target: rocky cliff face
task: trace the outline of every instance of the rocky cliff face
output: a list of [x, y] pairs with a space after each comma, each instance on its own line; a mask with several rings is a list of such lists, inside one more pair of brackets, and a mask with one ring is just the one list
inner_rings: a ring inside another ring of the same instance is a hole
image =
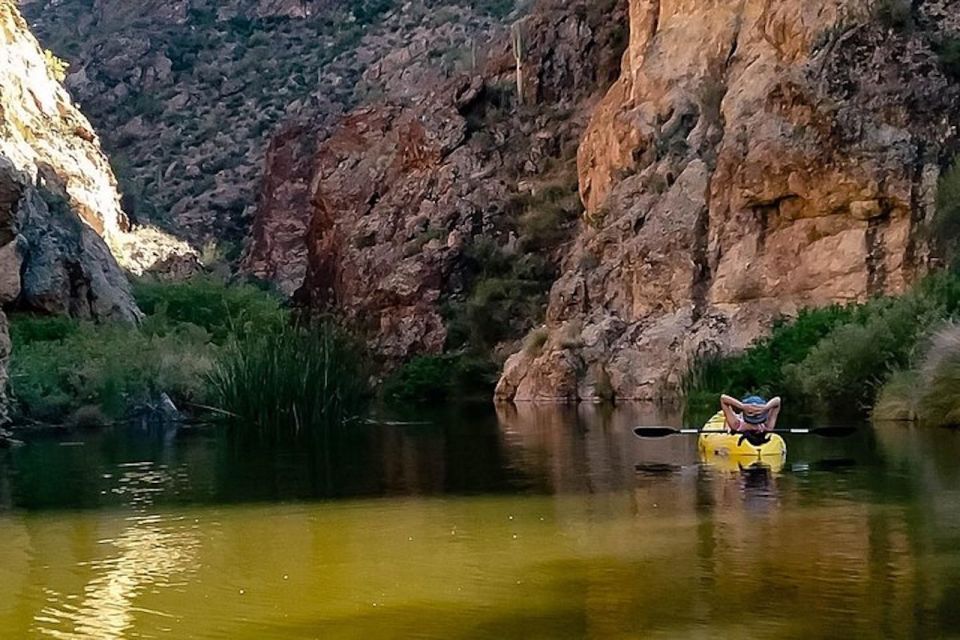
[[125, 279], [104, 242], [120, 244], [130, 227], [120, 204], [115, 181], [90, 124], [76, 108], [50, 68], [50, 62], [29, 31], [12, 2], [0, 2], [0, 181], [4, 195], [3, 204], [4, 244], [16, 243], [17, 269], [23, 280], [19, 298], [23, 306], [51, 312], [68, 310], [81, 317], [134, 319], [136, 313]]
[[549, 337], [542, 349], [517, 353], [508, 360], [497, 391], [498, 398], [515, 400], [658, 399], [674, 393], [691, 359], [708, 353], [742, 348], [766, 330], [772, 318], [809, 306], [865, 300], [868, 296], [899, 292], [925, 270], [929, 259], [921, 228], [931, 215], [938, 174], [956, 149], [960, 91], [951, 61], [936, 53], [959, 34], [960, 3], [948, 1], [904, 2], [721, 0], [694, 3], [681, 0], [630, 0], [630, 41], [621, 76], [595, 112], [578, 154], [580, 189], [586, 208], [584, 225], [551, 292], [547, 320]]
[[237, 257], [247, 236], [261, 178], [265, 150], [276, 127], [294, 117], [309, 121], [334, 119], [367, 99], [405, 88], [414, 91], [468, 64], [470, 48], [485, 51], [483, 36], [499, 19], [491, 14], [493, 2], [361, 0], [352, 3], [341, 0], [194, 0], [131, 2], [119, 0], [44, 0], [35, 0], [24, 7], [44, 44], [71, 63], [65, 84], [104, 137], [104, 145], [121, 181], [125, 208], [135, 222], [159, 224], [199, 244], [216, 243], [232, 258]]
[[[107, 244], [131, 244], [128, 221], [120, 207], [116, 184], [90, 124], [72, 104], [47, 59], [11, 0], [0, 0], [0, 305], [49, 313], [68, 313], [78, 317], [100, 320], [134, 321], [139, 315], [126, 279]], [[6, 329], [6, 318], [0, 309], [0, 408], [6, 381], [5, 367], [10, 347]]]
[[[498, 320], [471, 320], [475, 328], [492, 340], [510, 337], [509, 324], [515, 321], [528, 328], [538, 311], [538, 272], [552, 271], [553, 257], [572, 230], [579, 211], [572, 160], [591, 106], [616, 75], [625, 32], [612, 17], [624, 11], [619, 3], [544, 2], [521, 24], [525, 50], [523, 104], [516, 99], [514, 59], [507, 30], [495, 30], [489, 37], [488, 63], [481, 69], [414, 91], [397, 89], [386, 99], [354, 110], [333, 125], [292, 124], [271, 144], [263, 193], [254, 226], [254, 241], [244, 263], [253, 273], [274, 280], [312, 309], [335, 312], [370, 338], [371, 348], [391, 364], [417, 353], [434, 353], [460, 346], [467, 336], [453, 334], [458, 309], [472, 308], [479, 279], [501, 297], [531, 298], [522, 315], [508, 311]], [[553, 217], [540, 223], [543, 233], [537, 232], [536, 203], [543, 204], [547, 192], [555, 199]], [[491, 263], [514, 263], [508, 273]], [[386, 61], [367, 73], [384, 74]]]

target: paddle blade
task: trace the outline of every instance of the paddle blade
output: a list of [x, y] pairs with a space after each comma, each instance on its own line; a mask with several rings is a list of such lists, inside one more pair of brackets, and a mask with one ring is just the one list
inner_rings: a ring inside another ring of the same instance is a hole
[[633, 431], [636, 436], [643, 438], [660, 438], [674, 435], [682, 433], [677, 429], [666, 427], [636, 427]]

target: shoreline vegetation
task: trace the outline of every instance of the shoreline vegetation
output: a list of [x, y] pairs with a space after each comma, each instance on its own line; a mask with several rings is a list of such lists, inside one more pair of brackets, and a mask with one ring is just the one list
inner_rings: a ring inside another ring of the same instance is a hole
[[[14, 428], [32, 425], [95, 426], [130, 420], [225, 419], [250, 433], [267, 438], [318, 432], [363, 418], [375, 395], [361, 342], [333, 322], [300, 323], [277, 295], [251, 284], [232, 284], [208, 274], [175, 284], [139, 279], [133, 289], [145, 317], [140, 325], [102, 324], [62, 317], [12, 313], [9, 318], [14, 352], [10, 370]], [[776, 324], [769, 335], [738, 354], [697, 359], [684, 381], [687, 415], [695, 417], [712, 413], [719, 393], [778, 395], [807, 414], [913, 421], [926, 426], [960, 426], [960, 268], [928, 275], [903, 296], [805, 310]], [[490, 362], [467, 351], [415, 357], [387, 376], [379, 388], [381, 401], [399, 406], [419, 402], [437, 402], [487, 393], [493, 381]]]
[[371, 394], [358, 343], [330, 321], [300, 323], [275, 294], [250, 284], [230, 284], [209, 274], [173, 284], [143, 279], [134, 283], [135, 297], [145, 316], [140, 325], [101, 324], [64, 317], [13, 313], [9, 316], [14, 356], [10, 362], [13, 427], [32, 425], [96, 426], [134, 419], [168, 420], [189, 417], [213, 419], [228, 417], [241, 429], [263, 435], [292, 435], [341, 423], [362, 412]]
[[701, 358], [692, 368], [684, 384], [688, 415], [699, 415], [715, 404], [720, 393], [779, 395], [789, 404], [811, 415], [827, 414], [853, 418], [869, 415], [872, 419], [914, 421], [925, 426], [960, 426], [960, 288], [960, 270], [928, 275], [902, 296], [879, 298], [863, 303], [803, 310], [796, 317], [776, 324], [770, 334], [739, 354]]

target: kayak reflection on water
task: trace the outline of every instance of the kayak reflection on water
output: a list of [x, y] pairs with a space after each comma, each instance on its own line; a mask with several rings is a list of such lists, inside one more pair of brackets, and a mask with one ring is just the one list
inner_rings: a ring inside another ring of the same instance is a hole
[[765, 511], [779, 504], [780, 491], [776, 483], [785, 467], [785, 458], [781, 456], [759, 459], [747, 459], [723, 456], [702, 456], [701, 461], [704, 469], [708, 471], [714, 485], [714, 504], [720, 506], [732, 506], [739, 501], [749, 510]]

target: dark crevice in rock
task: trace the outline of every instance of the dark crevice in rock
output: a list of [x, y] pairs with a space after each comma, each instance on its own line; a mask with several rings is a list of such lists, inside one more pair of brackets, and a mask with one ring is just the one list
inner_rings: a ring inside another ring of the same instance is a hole
[[869, 296], [878, 296], [884, 293], [887, 275], [886, 266], [886, 251], [884, 246], [885, 234], [890, 222], [890, 215], [883, 215], [869, 220], [865, 236], [866, 251], [867, 285], [866, 291]]
[[707, 203], [698, 213], [694, 233], [693, 259], [694, 267], [694, 276], [691, 289], [692, 305], [692, 320], [695, 322], [702, 318], [707, 307], [707, 299], [711, 282], [712, 274], [708, 258], [710, 211], [708, 194]]
[[914, 278], [919, 267], [918, 260], [918, 235], [922, 232], [921, 227], [926, 216], [926, 212], [923, 200], [923, 176], [925, 164], [926, 146], [925, 142], [921, 140], [917, 142], [917, 149], [911, 175], [910, 203], [909, 231], [904, 253], [904, 270], [911, 280]]
[[757, 236], [757, 253], [761, 255], [764, 251], [768, 234], [770, 223], [771, 212], [777, 210], [770, 207], [762, 207], [757, 210], [757, 218], [759, 225]]

